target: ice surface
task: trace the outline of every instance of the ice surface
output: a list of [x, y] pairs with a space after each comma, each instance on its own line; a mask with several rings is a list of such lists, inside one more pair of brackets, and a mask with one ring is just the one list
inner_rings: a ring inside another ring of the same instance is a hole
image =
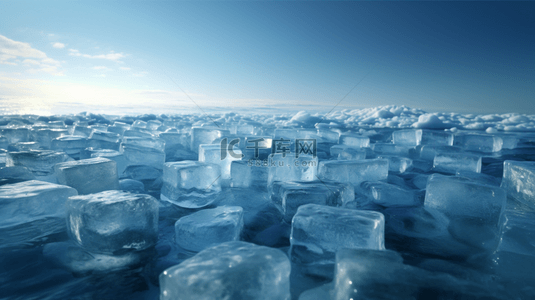
[[442, 154], [437, 154], [433, 161], [433, 166], [434, 170], [445, 173], [454, 174], [459, 171], [467, 171], [471, 172], [480, 173], [482, 165], [482, 157], [477, 155], [462, 153], [444, 153]]
[[345, 183], [351, 183], [356, 189], [364, 181], [373, 181], [386, 180], [388, 173], [388, 160], [384, 159], [368, 159], [364, 160], [353, 160], [321, 161], [318, 170], [318, 177], [323, 180], [328, 180]]
[[8, 184], [0, 186], [0, 228], [26, 223], [47, 217], [63, 217], [65, 214], [65, 203], [69, 197], [77, 195], [77, 191], [71, 187], [35, 180], [31, 180], [12, 184]]
[[165, 163], [163, 173], [163, 185], [161, 191], [161, 199], [172, 203], [182, 207], [193, 208], [205, 207], [215, 201], [214, 193], [215, 194], [221, 191], [219, 179], [221, 175], [219, 165], [195, 161], [183, 161], [181, 162], [171, 162]]
[[58, 183], [70, 186], [76, 189], [80, 195], [95, 193], [108, 190], [115, 190], [119, 188], [116, 162], [108, 159], [99, 157], [99, 158], [84, 159], [82, 160], [59, 163], [55, 165], [55, 173], [58, 180]]
[[12, 152], [8, 152], [6, 159], [6, 167], [20, 166], [25, 167], [31, 171], [36, 177], [38, 179], [55, 183], [58, 181], [54, 174], [54, 168], [55, 164], [73, 160], [63, 152], [57, 152], [49, 150], [32, 150], [30, 151]]
[[175, 234], [176, 242], [180, 247], [191, 251], [198, 252], [221, 243], [232, 241], [238, 241], [244, 226], [243, 214], [244, 216], [243, 208], [238, 206], [220, 206], [212, 209], [205, 209], [180, 218], [175, 224]]
[[155, 245], [158, 237], [158, 201], [150, 195], [135, 194], [119, 191], [105, 191], [100, 193], [70, 197], [67, 203], [67, 229], [72, 240], [89, 251], [94, 253], [111, 254], [118, 254], [133, 250], [143, 250]]
[[144, 188], [144, 184], [140, 181], [132, 179], [121, 179], [123, 180], [119, 180], [119, 189], [126, 192], [137, 193], [144, 193], [145, 189]]
[[384, 249], [384, 229], [385, 219], [381, 213], [373, 211], [363, 211], [312, 204], [308, 204], [299, 207], [292, 221], [290, 257], [293, 262], [307, 266], [310, 273], [322, 275], [331, 273], [335, 258], [336, 251], [345, 248], [360, 248], [380, 250]]
[[396, 156], [382, 155], [377, 158], [383, 158], [388, 159], [388, 168], [390, 172], [399, 173], [403, 173], [411, 169], [412, 167], [413, 161], [409, 158]]
[[177, 265], [167, 269], [160, 276], [160, 299], [196, 299], [200, 300], [217, 299], [256, 300], [268, 300], [273, 299], [290, 300], [290, 262], [284, 253], [280, 250], [244, 242], [235, 241], [221, 244], [205, 250]]
[[499, 136], [478, 134], [463, 134], [455, 136], [454, 145], [459, 146], [466, 150], [472, 151], [487, 152], [497, 152], [502, 149], [503, 141]]
[[530, 207], [535, 208], [535, 162], [527, 161], [516, 161], [506, 160], [504, 163], [503, 176], [501, 184], [501, 187], [506, 190], [508, 196]]

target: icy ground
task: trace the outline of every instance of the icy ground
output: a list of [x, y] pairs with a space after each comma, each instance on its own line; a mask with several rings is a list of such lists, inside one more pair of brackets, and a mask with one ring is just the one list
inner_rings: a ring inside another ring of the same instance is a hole
[[335, 112], [329, 115], [300, 112], [296, 114], [213, 114], [114, 116], [87, 113], [58, 116], [11, 115], [0, 118], [0, 299], [519, 299], [535, 299], [535, 116], [516, 114], [487, 115], [426, 112], [401, 105]]

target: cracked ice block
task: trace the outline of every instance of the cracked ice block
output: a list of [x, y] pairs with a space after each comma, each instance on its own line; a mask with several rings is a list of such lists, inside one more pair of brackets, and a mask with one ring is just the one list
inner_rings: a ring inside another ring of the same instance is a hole
[[414, 147], [421, 144], [422, 138], [422, 130], [416, 130], [409, 129], [405, 130], [398, 130], [393, 132], [392, 135], [392, 139], [394, 144], [411, 147]]
[[70, 186], [76, 189], [80, 195], [95, 193], [107, 190], [114, 190], [119, 189], [119, 185], [116, 162], [105, 158], [97, 157], [99, 158], [93, 158], [55, 164], [55, 172], [58, 179], [58, 183]]
[[198, 252], [221, 243], [232, 241], [238, 241], [244, 226], [243, 215], [244, 215], [243, 208], [239, 206], [221, 206], [213, 209], [205, 209], [180, 218], [175, 224], [175, 233], [176, 243], [184, 249], [196, 252]]
[[33, 173], [36, 177], [38, 179], [55, 183], [58, 181], [54, 174], [54, 166], [58, 163], [73, 161], [68, 155], [62, 152], [58, 152], [47, 150], [30, 150], [32, 151], [12, 152], [8, 152], [6, 158], [6, 167], [20, 166], [25, 167]]
[[528, 206], [535, 208], [535, 162], [513, 161], [506, 160], [508, 161], [504, 161], [503, 178], [502, 177], [501, 187], [507, 191], [507, 195]]
[[366, 159], [364, 160], [353, 160], [321, 161], [318, 170], [318, 177], [323, 180], [328, 180], [345, 183], [351, 183], [356, 189], [364, 181], [373, 181], [386, 180], [388, 176], [388, 172], [389, 164], [387, 159]]
[[384, 230], [385, 220], [383, 215], [379, 212], [330, 207], [324, 205], [309, 204], [300, 206], [292, 221], [290, 256], [292, 261], [306, 266], [309, 272], [319, 274], [332, 273], [336, 251], [344, 248], [359, 249], [359, 248], [380, 250], [384, 250]]
[[31, 180], [22, 182], [0, 186], [0, 228], [26, 223], [47, 217], [63, 217], [65, 214], [65, 203], [69, 197], [77, 195], [77, 191], [71, 187], [35, 180]]
[[156, 244], [158, 236], [158, 201], [151, 195], [135, 194], [119, 191], [105, 191], [100, 193], [70, 197], [67, 203], [67, 230], [72, 240], [89, 251], [97, 253], [110, 254], [119, 254], [131, 250], [141, 250], [149, 248]]
[[163, 185], [161, 191], [161, 199], [172, 203], [182, 207], [193, 208], [205, 207], [215, 201], [215, 194], [221, 191], [220, 182], [219, 180], [221, 175], [219, 165], [195, 161], [182, 161], [180, 162], [171, 162], [165, 163], [163, 173]]
[[275, 299], [290, 300], [290, 282], [289, 278], [291, 265], [286, 255], [280, 250], [244, 242], [235, 241], [225, 243], [206, 249], [194, 256], [173, 267], [169, 268], [160, 274], [159, 280], [160, 284], [160, 300], [181, 299], [233, 299], [266, 300]]

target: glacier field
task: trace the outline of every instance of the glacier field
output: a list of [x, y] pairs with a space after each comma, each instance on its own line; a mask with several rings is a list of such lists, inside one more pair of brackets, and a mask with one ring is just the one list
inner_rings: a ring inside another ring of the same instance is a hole
[[429, 113], [403, 106], [380, 107], [337, 111], [329, 115], [305, 112], [280, 114], [232, 113], [121, 116], [86, 113], [50, 116], [26, 115], [3, 115], [0, 119], [0, 299], [293, 299], [298, 300], [329, 299], [535, 299], [535, 116], [516, 114], [487, 114]]

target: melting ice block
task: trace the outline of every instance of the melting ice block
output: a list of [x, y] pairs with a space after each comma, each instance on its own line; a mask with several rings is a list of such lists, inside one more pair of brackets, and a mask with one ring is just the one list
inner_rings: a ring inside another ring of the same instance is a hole
[[513, 161], [506, 160], [504, 163], [503, 176], [501, 186], [503, 188], [507, 191], [507, 195], [528, 206], [535, 208], [535, 162]]
[[221, 175], [219, 165], [195, 161], [183, 161], [179, 162], [171, 162], [165, 163], [163, 173], [163, 185], [161, 191], [161, 199], [172, 203], [182, 207], [191, 208], [197, 208], [206, 206], [212, 203], [215, 199], [214, 195], [221, 191], [219, 180]]
[[135, 194], [119, 191], [105, 191], [100, 193], [70, 197], [67, 203], [67, 230], [72, 239], [78, 244], [91, 252], [107, 254], [116, 254], [131, 250], [141, 250], [149, 248], [155, 245], [158, 237], [158, 201], [151, 195]]
[[119, 183], [117, 173], [117, 167], [116, 162], [105, 158], [98, 157], [96, 158], [84, 159], [82, 160], [59, 163], [55, 165], [55, 172], [58, 179], [58, 183], [70, 186], [76, 189], [80, 195], [95, 193], [107, 190], [114, 190], [119, 189]]
[[244, 224], [243, 216], [244, 214], [242, 207], [236, 206], [221, 206], [213, 209], [205, 209], [180, 218], [175, 224], [175, 233], [176, 243], [181, 247], [187, 250], [198, 252], [204, 249], [226, 242], [239, 240]]
[[65, 214], [65, 203], [69, 197], [77, 195], [77, 191], [71, 187], [35, 180], [31, 180], [22, 182], [0, 186], [0, 228], [26, 223], [47, 217], [63, 217]]
[[381, 213], [373, 211], [365, 211], [331, 207], [323, 205], [308, 204], [299, 207], [292, 221], [290, 256], [291, 260], [307, 267], [310, 273], [315, 273], [319, 275], [331, 273], [335, 258], [336, 251], [345, 248], [359, 248], [384, 250], [384, 217]]
[[433, 168], [437, 171], [445, 173], [454, 174], [459, 171], [467, 171], [471, 172], [480, 173], [481, 172], [482, 160], [481, 156], [463, 153], [444, 153], [442, 154], [437, 154], [433, 161]]
[[435, 209], [445, 214], [451, 220], [448, 229], [453, 237], [465, 243], [472, 245], [495, 250], [498, 244], [504, 222], [503, 214], [506, 202], [506, 194], [505, 190], [499, 187], [477, 183], [465, 178], [444, 176], [439, 174], [433, 174], [428, 178], [424, 206]]
[[286, 255], [280, 250], [244, 242], [233, 241], [221, 244], [204, 250], [193, 257], [164, 271], [159, 277], [160, 287], [160, 300], [175, 299], [233, 299], [268, 300], [273, 299], [290, 300], [290, 282], [289, 278], [291, 265]]
[[318, 170], [318, 177], [323, 180], [328, 180], [345, 183], [351, 183], [356, 189], [364, 181], [372, 181], [387, 180], [389, 164], [387, 159], [366, 159], [364, 160], [355, 160], [321, 161]]

